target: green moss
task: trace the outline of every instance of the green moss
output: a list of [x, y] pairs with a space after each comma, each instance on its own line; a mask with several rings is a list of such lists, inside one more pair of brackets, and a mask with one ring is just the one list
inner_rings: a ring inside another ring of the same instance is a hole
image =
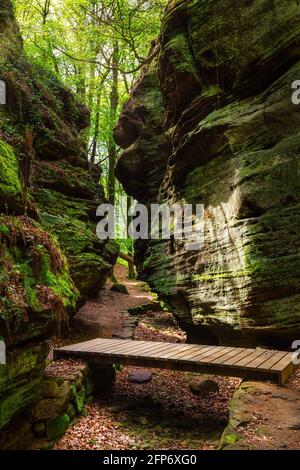
[[93, 198], [96, 193], [97, 193], [98, 187], [92, 178], [90, 172], [86, 169], [80, 167], [76, 167], [64, 160], [52, 162], [43, 161], [35, 163], [35, 169], [32, 182], [36, 185], [45, 188], [55, 189], [69, 196], [88, 198]]
[[100, 291], [104, 286], [107, 278], [111, 271], [112, 266], [108, 263], [100, 256], [93, 253], [81, 253], [69, 257], [70, 269], [71, 275], [77, 287], [82, 295], [94, 295]]
[[[34, 188], [33, 195], [41, 210], [42, 222], [53, 224], [55, 221], [54, 217], [67, 217], [82, 220], [88, 220], [92, 215], [95, 216], [97, 206], [96, 202], [84, 199], [76, 198], [70, 196], [68, 197], [54, 190], [43, 188], [35, 189]], [[46, 221], [48, 217], [50, 221]]]
[[0, 224], [0, 233], [5, 234], [3, 235], [8, 235], [10, 232], [8, 227], [6, 227], [8, 226], [4, 224]]
[[4, 209], [6, 204], [12, 205], [13, 209], [17, 208], [21, 202], [22, 198], [22, 192], [21, 185], [19, 177], [19, 171], [18, 162], [12, 148], [7, 144], [0, 140], [0, 206]]
[[65, 307], [72, 310], [75, 308], [79, 295], [79, 294], [76, 290], [67, 270], [63, 270], [60, 274], [55, 274], [52, 269], [51, 263], [51, 259], [50, 255], [46, 249], [42, 246], [37, 246], [35, 250], [38, 250], [40, 254], [40, 272], [41, 282], [45, 285], [51, 288], [56, 295], [61, 299]]
[[225, 430], [221, 439], [220, 447], [220, 450], [223, 450], [229, 447], [229, 448], [238, 442], [240, 438], [238, 435], [232, 432], [228, 432], [228, 430]]
[[231, 279], [246, 276], [252, 273], [251, 272], [250, 270], [235, 270], [237, 271], [219, 272], [206, 272], [202, 274], [188, 276], [186, 277], [192, 281], [198, 282], [202, 282], [206, 281], [208, 282], [212, 281], [213, 282], [217, 280], [227, 279]]
[[[41, 373], [45, 365], [46, 355], [47, 351], [39, 347], [26, 347], [15, 352], [9, 352], [7, 356], [7, 366], [0, 366], [0, 429], [8, 423], [15, 414], [25, 409], [34, 401], [37, 396], [41, 379]], [[25, 377], [30, 377], [30, 380], [24, 380]]]
[[78, 413], [81, 413], [84, 408], [85, 399], [86, 395], [85, 387], [83, 386], [79, 391], [77, 394], [75, 401], [75, 407]]
[[180, 32], [173, 35], [167, 44], [166, 49], [168, 52], [168, 58], [172, 63], [176, 71], [195, 75], [198, 79], [198, 71], [193, 57], [191, 51], [191, 49], [188, 37], [185, 33]]
[[111, 288], [112, 291], [124, 294], [129, 294], [126, 286], [122, 284], [118, 283], [114, 283], [112, 287]]
[[[10, 230], [3, 236], [2, 245], [3, 243], [2, 254], [3, 259], [0, 270], [0, 301], [1, 311], [0, 318], [3, 322], [0, 326], [0, 332], [4, 332], [10, 342], [29, 340], [40, 335], [46, 328], [50, 328], [53, 321], [53, 313], [51, 307], [54, 293], [70, 313], [75, 310], [79, 298], [79, 294], [69, 274], [67, 264], [55, 242], [41, 228], [38, 224], [25, 217], [18, 217], [4, 216], [0, 219], [1, 225], [7, 226]], [[46, 317], [49, 321], [45, 322]]]
[[70, 418], [67, 413], [64, 413], [60, 415], [59, 416], [47, 421], [46, 425], [47, 439], [50, 441], [52, 441], [63, 435], [67, 428], [70, 422]]

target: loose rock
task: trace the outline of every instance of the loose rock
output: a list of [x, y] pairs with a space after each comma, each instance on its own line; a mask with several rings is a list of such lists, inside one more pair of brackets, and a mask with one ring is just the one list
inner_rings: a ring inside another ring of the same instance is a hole
[[203, 396], [209, 395], [210, 394], [219, 392], [219, 385], [214, 380], [202, 378], [198, 378], [191, 380], [189, 383], [189, 387], [192, 393], [196, 395]]
[[149, 371], [145, 370], [138, 370], [131, 372], [128, 377], [129, 382], [136, 383], [140, 383], [140, 384], [149, 382], [152, 378], [152, 374]]

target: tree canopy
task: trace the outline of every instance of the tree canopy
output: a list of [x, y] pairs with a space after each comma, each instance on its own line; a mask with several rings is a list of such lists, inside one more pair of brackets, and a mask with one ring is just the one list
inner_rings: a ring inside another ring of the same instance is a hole
[[165, 4], [165, 0], [14, 0], [16, 13], [24, 40], [25, 51], [32, 61], [43, 68], [49, 70], [75, 92], [79, 99], [87, 105], [91, 113], [91, 123], [85, 137], [90, 163], [100, 163], [103, 169], [103, 182], [111, 203], [115, 198], [115, 182], [113, 172], [118, 151], [112, 137], [112, 132], [123, 104], [127, 98], [133, 83], [148, 56], [150, 43], [159, 33], [161, 15]]

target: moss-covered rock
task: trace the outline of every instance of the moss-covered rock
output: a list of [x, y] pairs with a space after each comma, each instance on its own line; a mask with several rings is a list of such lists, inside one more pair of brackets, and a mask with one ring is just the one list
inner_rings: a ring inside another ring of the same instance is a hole
[[[98, 166], [89, 164], [82, 132], [89, 124], [89, 111], [54, 76], [29, 62], [22, 49], [22, 40], [14, 16], [11, 0], [1, 0], [0, 11], [0, 79], [6, 84], [6, 105], [0, 107], [0, 335], [5, 341], [7, 348], [8, 366], [0, 366], [0, 430], [8, 429], [9, 422], [29, 407], [34, 408], [40, 392], [44, 393], [44, 407], [48, 406], [47, 401], [63, 400], [61, 396], [53, 397], [57, 392], [57, 387], [47, 388], [45, 383], [40, 387], [47, 353], [43, 341], [60, 332], [62, 326], [74, 312], [81, 301], [91, 295], [96, 295], [103, 285], [117, 255], [110, 248], [104, 253], [105, 244], [96, 239], [96, 208], [103, 200], [103, 189], [99, 182], [101, 172]], [[69, 420], [63, 414], [57, 421], [48, 423], [47, 431], [51, 438], [60, 434]], [[1, 447], [6, 446], [0, 435]], [[66, 410], [58, 409], [60, 414]]]
[[64, 413], [54, 418], [47, 421], [46, 426], [46, 430], [47, 438], [50, 442], [56, 439], [62, 435], [66, 430], [70, 422], [70, 419], [67, 413]]
[[114, 283], [111, 288], [112, 291], [117, 292], [122, 294], [126, 294], [128, 295], [129, 293], [126, 286], [122, 284], [118, 283]]
[[43, 346], [36, 345], [32, 347], [23, 347], [21, 351], [16, 349], [8, 352], [7, 357], [7, 365], [0, 365], [0, 430], [9, 423], [14, 416], [29, 407], [34, 401], [38, 399], [40, 394], [39, 389], [42, 373], [45, 365], [48, 349]]
[[11, 147], [0, 139], [0, 210], [5, 211], [6, 208], [10, 207], [12, 211], [19, 212], [22, 207], [22, 190], [20, 181], [19, 176], [19, 170], [18, 161], [16, 155]]
[[2, 261], [0, 272], [0, 335], [4, 337], [7, 345], [14, 345], [21, 341], [32, 340], [55, 332], [55, 328], [60, 326], [61, 322], [66, 321], [68, 313], [73, 312], [77, 304], [79, 294], [70, 276], [66, 261], [55, 241], [48, 233], [42, 230], [39, 224], [24, 216], [17, 217], [7, 216], [1, 216], [0, 221], [2, 229], [1, 237], [2, 249], [0, 256]]
[[100, 289], [104, 287], [107, 279], [111, 271], [111, 265], [100, 256], [93, 253], [82, 253], [71, 257], [70, 255], [69, 260], [72, 277], [81, 294], [85, 296], [96, 296]]
[[98, 193], [102, 189], [91, 176], [90, 172], [83, 168], [79, 167], [75, 167], [65, 160], [60, 160], [56, 161], [39, 161], [35, 163], [33, 172], [32, 183], [37, 186], [52, 189], [69, 196], [73, 196], [77, 198], [84, 198], [93, 200]]
[[[291, 83], [299, 78], [299, 5], [281, 0], [271, 6], [267, 0], [256, 0], [239, 4], [233, 0], [223, 0], [215, 3], [203, 0], [169, 1], [162, 23], [162, 31], [158, 43], [158, 57], [145, 67], [122, 114], [116, 129], [116, 140], [124, 149], [117, 166], [117, 175], [124, 186], [140, 203], [160, 202], [204, 205], [204, 243], [201, 249], [187, 252], [181, 240], [137, 241], [135, 250], [139, 273], [172, 307], [182, 328], [187, 331], [189, 341], [229, 344], [285, 343], [288, 347], [300, 332], [299, 234], [300, 172], [299, 107], [291, 103]], [[167, 141], [165, 152], [159, 151], [163, 134]], [[162, 162], [158, 172], [155, 158]]]
[[84, 386], [82, 386], [80, 390], [78, 392], [76, 396], [75, 403], [75, 409], [76, 409], [78, 413], [81, 413], [83, 411], [85, 400], [86, 395], [86, 391]]

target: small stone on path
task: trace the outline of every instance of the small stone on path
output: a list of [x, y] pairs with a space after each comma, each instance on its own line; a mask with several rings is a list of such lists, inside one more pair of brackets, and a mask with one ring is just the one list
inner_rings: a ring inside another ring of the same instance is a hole
[[131, 372], [128, 376], [128, 378], [129, 382], [142, 384], [143, 383], [150, 382], [152, 378], [152, 374], [148, 371], [143, 369], [144, 370], [136, 370]]

